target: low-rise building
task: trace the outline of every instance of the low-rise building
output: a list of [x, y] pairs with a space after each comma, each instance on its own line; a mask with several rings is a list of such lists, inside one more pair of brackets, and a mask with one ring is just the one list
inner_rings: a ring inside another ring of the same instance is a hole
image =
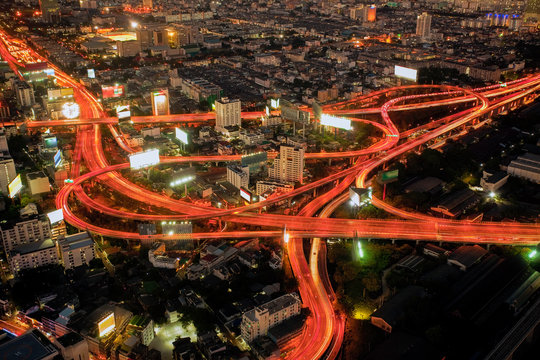
[[284, 295], [269, 302], [255, 308], [245, 313], [242, 318], [241, 329], [242, 338], [247, 342], [251, 342], [258, 337], [261, 336], [267, 335], [269, 329], [295, 315], [299, 315], [301, 308], [301, 302], [297, 294], [292, 293]]
[[483, 170], [483, 175], [480, 181], [480, 185], [484, 191], [489, 192], [494, 192], [501, 188], [507, 181], [510, 174], [499, 171], [491, 173]]
[[51, 191], [48, 175], [47, 177], [44, 172], [40, 171], [38, 172], [34, 172], [26, 174], [28, 185], [30, 189], [32, 196], [38, 194], [47, 193]]
[[374, 326], [378, 327], [387, 332], [391, 333], [393, 329], [401, 318], [404, 317], [403, 306], [414, 299], [425, 297], [425, 292], [423, 288], [418, 286], [408, 286], [395, 295], [388, 301], [385, 303], [376, 311], [371, 316], [371, 322]]
[[461, 246], [449, 255], [447, 262], [449, 264], [457, 266], [460, 270], [465, 271], [472, 266], [480, 261], [488, 252], [488, 251], [478, 245], [469, 246], [465, 245]]
[[155, 336], [154, 329], [154, 325], [153, 321], [149, 318], [144, 316], [136, 315], [131, 319], [128, 325], [127, 329], [128, 333], [131, 333], [139, 338], [142, 344], [147, 346], [151, 343]]
[[520, 156], [516, 159], [510, 162], [507, 169], [508, 174], [519, 177], [538, 183], [540, 183], [540, 155], [529, 153]]

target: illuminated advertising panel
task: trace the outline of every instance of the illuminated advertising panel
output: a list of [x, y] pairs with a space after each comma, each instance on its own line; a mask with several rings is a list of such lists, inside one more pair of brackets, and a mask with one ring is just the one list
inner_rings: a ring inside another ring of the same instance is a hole
[[114, 313], [111, 313], [106, 317], [98, 323], [98, 326], [99, 336], [102, 337], [112, 332], [115, 328], [115, 322]]
[[76, 103], [65, 103], [62, 107], [62, 113], [66, 119], [74, 119], [80, 116], [80, 108], [78, 104]]
[[241, 187], [240, 190], [240, 196], [248, 202], [251, 202], [251, 198], [252, 194], [247, 190], [245, 188]]
[[102, 85], [102, 95], [103, 99], [120, 97], [124, 95], [125, 91], [124, 90], [124, 86], [122, 85], [118, 85], [110, 86]]
[[162, 90], [151, 93], [152, 107], [154, 117], [155, 116], [164, 115], [170, 115], [169, 102], [169, 94], [167, 89]]
[[351, 130], [352, 128], [351, 121], [350, 119], [338, 117], [326, 114], [322, 113], [324, 114], [321, 114], [320, 121], [321, 125], [323, 125], [330, 126], [347, 130]]
[[53, 148], [57, 147], [57, 138], [55, 137], [48, 137], [44, 139], [44, 144], [46, 148]]
[[280, 105], [280, 99], [271, 99], [270, 101], [270, 105], [272, 109], [278, 109]]
[[184, 131], [178, 128], [175, 128], [175, 135], [178, 140], [184, 144], [188, 145], [188, 134]]
[[159, 149], [153, 149], [133, 154], [129, 156], [130, 164], [131, 169], [140, 169], [145, 167], [154, 165], [159, 164], [160, 160], [159, 155]]
[[58, 150], [55, 154], [53, 158], [54, 166], [55, 168], [59, 166], [62, 160], [61, 151], [62, 150]]
[[22, 187], [22, 182], [20, 174], [18, 174], [16, 178], [8, 185], [9, 197], [12, 198], [13, 198], [21, 191]]
[[62, 209], [58, 209], [51, 212], [47, 213], [47, 217], [48, 217], [51, 224], [54, 224], [63, 220], [64, 218]]
[[117, 116], [119, 120], [129, 119], [131, 116], [130, 106], [128, 105], [120, 105], [122, 106], [117, 106], [116, 109]]
[[413, 81], [417, 81], [417, 70], [400, 66], [395, 65], [395, 69], [394, 72], [396, 76], [402, 78]]
[[93, 69], [87, 69], [87, 74], [88, 78], [93, 79], [95, 78], [95, 70]]

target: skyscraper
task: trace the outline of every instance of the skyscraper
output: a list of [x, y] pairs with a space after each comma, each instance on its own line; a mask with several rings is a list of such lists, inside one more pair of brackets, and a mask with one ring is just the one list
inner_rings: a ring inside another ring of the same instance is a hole
[[290, 145], [280, 145], [280, 154], [274, 161], [273, 166], [269, 168], [269, 176], [271, 179], [278, 180], [282, 182], [296, 182], [303, 183], [304, 157], [305, 150], [301, 147], [297, 147]]
[[239, 99], [231, 100], [227, 98], [223, 98], [215, 101], [216, 121], [216, 130], [221, 131], [227, 126], [235, 126], [233, 125], [241, 126], [241, 103]]
[[39, 0], [41, 12], [42, 12], [42, 18], [44, 22], [49, 23], [55, 23], [59, 21], [60, 17], [60, 8], [58, 0]]
[[422, 38], [426, 38], [430, 37], [431, 31], [431, 22], [432, 16], [425, 12], [423, 13], [417, 17], [417, 21], [416, 34], [417, 36], [421, 36]]

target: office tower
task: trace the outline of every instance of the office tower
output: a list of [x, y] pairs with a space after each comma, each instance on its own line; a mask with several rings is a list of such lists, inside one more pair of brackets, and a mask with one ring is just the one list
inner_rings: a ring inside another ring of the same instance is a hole
[[8, 186], [16, 177], [17, 175], [14, 162], [9, 153], [0, 152], [0, 190], [5, 196], [9, 196]]
[[269, 176], [271, 179], [278, 180], [282, 182], [296, 182], [303, 183], [304, 157], [305, 150], [301, 147], [297, 147], [289, 145], [280, 145], [280, 154], [274, 161], [273, 166], [269, 168]]
[[241, 103], [239, 99], [231, 100], [227, 98], [223, 98], [215, 101], [216, 121], [216, 130], [221, 131], [227, 126], [235, 126], [233, 125], [241, 126]]
[[375, 22], [376, 20], [376, 7], [375, 5], [371, 5], [369, 6], [364, 6], [363, 11], [363, 21], [366, 22]]
[[425, 12], [423, 13], [417, 17], [417, 21], [416, 34], [417, 36], [421, 36], [423, 38], [427, 38], [430, 36], [431, 32], [431, 20], [432, 16]]
[[59, 22], [60, 18], [60, 8], [58, 0], [40, 0], [40, 7], [42, 14], [42, 18], [44, 22], [49, 23], [54, 23]]
[[16, 94], [17, 104], [18, 102], [19, 107], [29, 107], [35, 104], [35, 100], [33, 88], [28, 83], [21, 81], [17, 81], [14, 86]]

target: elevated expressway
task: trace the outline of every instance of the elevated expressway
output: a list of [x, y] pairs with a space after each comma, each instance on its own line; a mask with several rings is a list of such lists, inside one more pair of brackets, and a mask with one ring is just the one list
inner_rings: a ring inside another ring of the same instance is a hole
[[[312, 311], [302, 336], [295, 341], [286, 358], [301, 359], [336, 358], [343, 340], [344, 317], [333, 312], [332, 302], [335, 298], [324, 265], [319, 261], [321, 245], [320, 239], [330, 237], [362, 237], [388, 239], [405, 239], [467, 243], [493, 243], [515, 245], [535, 245], [540, 240], [540, 227], [536, 224], [502, 223], [450, 221], [407, 212], [394, 208], [375, 198], [373, 204], [408, 220], [358, 220], [329, 218], [333, 211], [348, 198], [347, 189], [350, 185], [364, 186], [371, 173], [388, 162], [449, 132], [513, 106], [536, 93], [540, 88], [540, 76], [533, 76], [505, 84], [471, 90], [436, 86], [413, 86], [388, 89], [349, 101], [325, 107], [325, 112], [350, 115], [379, 114], [383, 123], [359, 119], [355, 119], [376, 126], [383, 135], [379, 142], [366, 149], [335, 153], [306, 153], [306, 158], [321, 159], [350, 157], [355, 162], [350, 167], [315, 182], [301, 186], [290, 193], [258, 203], [231, 209], [220, 209], [202, 206], [163, 196], [131, 183], [121, 175], [121, 171], [130, 168], [128, 163], [108, 164], [102, 148], [100, 126], [105, 124], [124, 153], [133, 152], [115, 127], [117, 120], [106, 117], [100, 103], [86, 88], [51, 64], [60, 85], [74, 87], [76, 100], [81, 108], [81, 119], [26, 123], [28, 127], [57, 126], [78, 126], [70, 176], [75, 180], [63, 187], [57, 195], [56, 205], [63, 210], [66, 221], [75, 226], [104, 236], [135, 240], [148, 239], [164, 240], [224, 238], [281, 237], [285, 226], [289, 231], [290, 240], [286, 244], [292, 266], [304, 304]], [[165, 220], [197, 220], [215, 218], [267, 228], [257, 231], [206, 232], [182, 235], [141, 235], [137, 233], [107, 228], [89, 223], [71, 211], [70, 202], [75, 198], [90, 210], [122, 219], [150, 221]], [[169, 214], [142, 214], [120, 210], [90, 198], [83, 190], [83, 183], [90, 180], [96, 181], [143, 204], [166, 209]], [[400, 133], [388, 115], [393, 112], [424, 109], [455, 104], [472, 104], [469, 109]], [[327, 184], [334, 184], [331, 189], [315, 198], [303, 208], [297, 216], [257, 213], [258, 209], [316, 189]], [[47, 61], [17, 41], [18, 52], [13, 56], [7, 51], [13, 39], [1, 32], [0, 54], [16, 69], [29, 59]], [[134, 118], [135, 123], [198, 123], [214, 120], [214, 113]], [[161, 157], [161, 163], [168, 164], [215, 161], [220, 162], [239, 161], [239, 156], [194, 156], [190, 157]], [[303, 250], [303, 238], [312, 238], [309, 266]], [[400, 96], [395, 95], [421, 89], [432, 93]], [[370, 107], [373, 99], [386, 99], [382, 107]], [[244, 118], [259, 118], [263, 113], [243, 113]], [[416, 138], [407, 138], [419, 130], [428, 131]], [[83, 162], [89, 171], [81, 175]], [[312, 217], [320, 211], [316, 222]], [[22, 52], [24, 57], [16, 58]]]

